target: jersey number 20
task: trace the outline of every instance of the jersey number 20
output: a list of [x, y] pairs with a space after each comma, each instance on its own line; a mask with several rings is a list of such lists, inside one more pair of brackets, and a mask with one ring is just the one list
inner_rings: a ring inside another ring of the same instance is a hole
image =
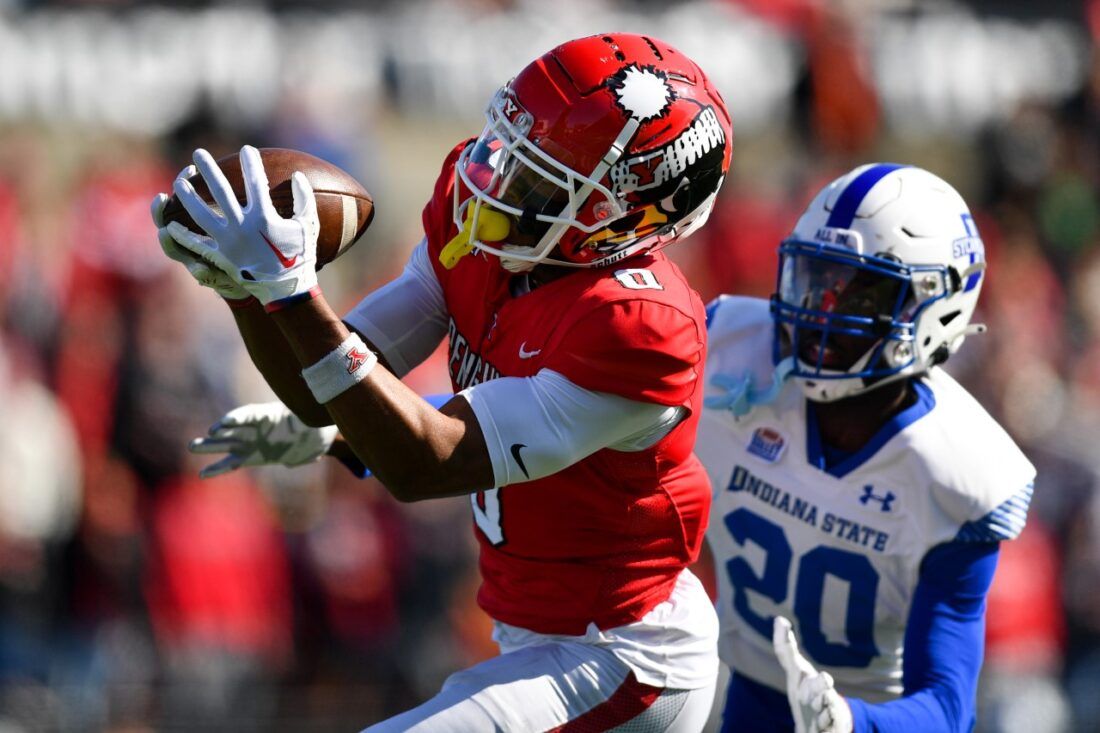
[[[745, 508], [740, 508], [725, 516], [724, 522], [735, 541], [743, 547], [749, 540], [764, 550], [765, 558], [762, 573], [758, 574], [744, 557], [734, 557], [725, 564], [734, 592], [733, 605], [738, 614], [756, 631], [771, 641], [774, 617], [761, 616], [750, 607], [748, 591], [755, 591], [777, 604], [786, 603], [792, 564], [797, 567], [794, 591], [793, 607], [806, 653], [820, 664], [837, 667], [866, 668], [878, 653], [873, 637], [874, 611], [879, 575], [865, 556], [823, 545], [814, 548], [795, 559], [783, 527]], [[830, 575], [848, 584], [845, 624], [846, 643], [831, 642], [822, 630], [821, 619], [826, 577]]]

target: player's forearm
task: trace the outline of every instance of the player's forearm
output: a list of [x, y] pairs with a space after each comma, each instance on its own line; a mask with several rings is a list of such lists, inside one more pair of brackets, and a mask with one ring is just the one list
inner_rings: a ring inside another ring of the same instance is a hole
[[252, 361], [279, 399], [300, 419], [309, 426], [318, 427], [333, 424], [332, 418], [324, 407], [316, 402], [301, 376], [300, 369], [290, 347], [279, 328], [258, 302], [253, 301], [250, 305], [237, 307], [232, 310], [237, 326]]
[[954, 700], [950, 690], [939, 688], [925, 690], [888, 703], [872, 704], [856, 699], [847, 699], [853, 715], [854, 733], [909, 733], [913, 731], [926, 731], [930, 733], [966, 733], [971, 730], [973, 722], [973, 704], [964, 705]]
[[849, 700], [856, 732], [888, 733], [919, 730], [931, 733], [969, 732], [974, 721], [976, 688], [983, 654], [985, 601], [996, 567], [998, 549], [996, 544], [947, 543], [932, 550], [923, 561], [920, 580], [915, 591], [906, 630], [904, 657], [905, 695], [897, 700], [880, 704], [871, 704], [858, 700]]
[[[324, 405], [350, 448], [398, 499], [405, 501], [468, 493], [493, 487], [493, 471], [479, 426], [467, 402], [461, 398], [455, 399], [438, 410], [404, 385], [380, 363], [363, 379]], [[335, 315], [321, 296], [276, 312], [272, 316], [293, 352], [300, 369], [315, 364], [339, 346], [350, 335], [347, 327]]]

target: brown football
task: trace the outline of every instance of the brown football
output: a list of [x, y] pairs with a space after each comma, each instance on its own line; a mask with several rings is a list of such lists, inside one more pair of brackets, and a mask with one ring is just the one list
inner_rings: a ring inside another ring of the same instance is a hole
[[[294, 171], [301, 171], [307, 178], [315, 191], [320, 227], [317, 255], [318, 268], [338, 257], [360, 238], [369, 226], [375, 213], [371, 194], [354, 177], [331, 163], [301, 151], [278, 148], [260, 148], [260, 153], [268, 178], [272, 201], [278, 213], [287, 219], [293, 215], [293, 197], [290, 179]], [[242, 207], [246, 202], [239, 157], [235, 152], [216, 161], [228, 180]], [[202, 233], [174, 193], [166, 204], [163, 214], [165, 223], [177, 221], [193, 231]], [[202, 175], [195, 174], [190, 180], [196, 191], [208, 203], [214, 203]]]

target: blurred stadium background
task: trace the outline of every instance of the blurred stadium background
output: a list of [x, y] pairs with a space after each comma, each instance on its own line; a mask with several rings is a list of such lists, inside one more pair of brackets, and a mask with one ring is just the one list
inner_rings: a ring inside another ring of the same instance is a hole
[[[374, 193], [379, 211], [368, 237], [321, 277], [331, 300], [344, 308], [398, 272], [419, 236], [419, 214], [444, 155], [460, 138], [477, 133], [490, 92], [531, 59], [569, 37], [613, 29], [658, 34], [698, 60], [724, 92], [734, 118], [735, 164], [709, 228], [670, 251], [706, 299], [724, 291], [766, 295], [772, 290], [775, 246], [818, 186], [857, 163], [882, 159], [919, 164], [954, 182], [971, 203], [988, 248], [990, 269], [978, 317], [991, 327], [948, 365], [1020, 441], [1041, 471], [1027, 530], [1004, 549], [990, 605], [978, 731], [1100, 731], [1100, 39], [1100, 1], [766, 0], [480, 0], [362, 4], [307, 2], [230, 3], [0, 2], [0, 726], [0, 731], [354, 730], [433, 695], [447, 674], [495, 653], [476, 603], [475, 545], [464, 499], [400, 506], [375, 483], [355, 481], [333, 462], [298, 469], [246, 471], [204, 482], [184, 446], [231, 405], [270, 397], [241, 349], [228, 310], [161, 255], [146, 211], [199, 144], [220, 156], [248, 143], [304, 149], [346, 167]], [[423, 393], [449, 391], [441, 359], [408, 378]]]

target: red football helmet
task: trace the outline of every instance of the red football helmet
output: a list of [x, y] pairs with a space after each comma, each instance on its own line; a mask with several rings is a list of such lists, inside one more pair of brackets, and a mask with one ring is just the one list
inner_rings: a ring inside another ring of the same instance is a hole
[[[456, 225], [468, 232], [471, 246], [500, 257], [504, 266], [513, 271], [529, 270], [540, 262], [575, 267], [603, 266], [683, 238], [705, 223], [730, 162], [732, 129], [725, 103], [699, 67], [679, 51], [654, 38], [622, 33], [593, 36], [566, 42], [528, 65], [490, 100], [485, 131], [462, 152], [455, 169], [463, 185], [455, 185], [454, 214]], [[498, 226], [479, 226], [479, 220], [495, 219]], [[494, 229], [502, 236], [492, 242], [486, 232]]]

